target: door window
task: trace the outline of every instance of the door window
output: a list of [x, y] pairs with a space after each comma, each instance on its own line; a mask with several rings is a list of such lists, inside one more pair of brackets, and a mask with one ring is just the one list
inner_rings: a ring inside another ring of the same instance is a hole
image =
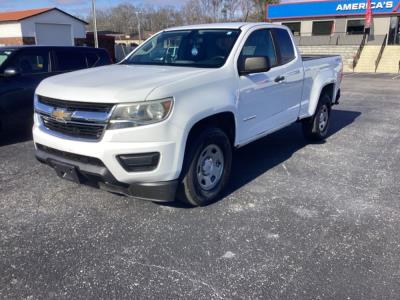
[[272, 68], [277, 65], [277, 57], [273, 41], [270, 30], [266, 29], [261, 29], [254, 32], [250, 34], [243, 47], [239, 59], [239, 63], [243, 63], [246, 57], [258, 57], [260, 56], [267, 57]]
[[282, 65], [287, 63], [291, 61], [295, 58], [295, 53], [293, 43], [291, 38], [287, 30], [276, 28], [274, 29], [273, 29], [276, 42], [279, 48], [280, 58], [280, 64]]
[[56, 50], [55, 52], [57, 63], [57, 71], [69, 71], [82, 69], [87, 68], [86, 59], [86, 57], [84, 53], [80, 53], [76, 51], [66, 50]]
[[0, 50], [0, 70], [6, 63], [6, 62], [12, 54], [14, 52], [11, 50]]
[[28, 51], [21, 51], [21, 53], [15, 56], [13, 61], [10, 65], [10, 67], [14, 67], [22, 74], [30, 74], [43, 73], [48, 72], [48, 66], [49, 56], [47, 51], [36, 51], [32, 52]]
[[100, 59], [98, 55], [94, 53], [86, 53], [87, 66], [90, 68], [96, 66]]

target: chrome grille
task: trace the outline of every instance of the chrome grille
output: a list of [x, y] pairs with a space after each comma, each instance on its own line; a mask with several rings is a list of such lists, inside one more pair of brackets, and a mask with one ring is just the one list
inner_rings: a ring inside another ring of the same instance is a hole
[[[112, 108], [115, 104], [93, 103], [88, 103], [72, 101], [67, 101], [38, 96], [35, 100], [35, 111], [39, 114], [42, 125], [51, 131], [57, 132], [69, 136], [92, 140], [100, 140], [107, 125]], [[61, 119], [59, 114], [61, 111]]]
[[38, 96], [38, 98], [39, 102], [45, 105], [58, 108], [64, 108], [69, 110], [70, 111], [77, 111], [100, 112], [104, 112], [109, 113], [114, 105], [115, 104], [105, 103], [97, 103], [83, 102], [71, 101], [67, 101], [56, 99], [40, 96]]
[[41, 116], [42, 121], [44, 126], [50, 130], [62, 133], [63, 134], [76, 137], [94, 139], [98, 139], [101, 137], [105, 127], [105, 125], [101, 125], [87, 124], [72, 122], [60, 122], [52, 118], [45, 116]]

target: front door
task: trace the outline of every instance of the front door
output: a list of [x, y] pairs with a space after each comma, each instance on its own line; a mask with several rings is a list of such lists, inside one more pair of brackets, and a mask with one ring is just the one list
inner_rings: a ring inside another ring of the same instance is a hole
[[[268, 57], [271, 67], [268, 72], [258, 73], [240, 76], [239, 81], [239, 101], [238, 108], [239, 114], [238, 125], [238, 138], [240, 144], [255, 139], [259, 136], [280, 128], [296, 120], [298, 116], [299, 112], [303, 81], [302, 80], [303, 73], [301, 59], [295, 57], [294, 47], [290, 36], [286, 30], [282, 29], [259, 29], [250, 34], [243, 47], [238, 62], [239, 64], [245, 57], [258, 56], [263, 56]], [[288, 36], [280, 35], [284, 33]], [[278, 30], [284, 31], [279, 33]], [[290, 45], [286, 45], [289, 41]]]

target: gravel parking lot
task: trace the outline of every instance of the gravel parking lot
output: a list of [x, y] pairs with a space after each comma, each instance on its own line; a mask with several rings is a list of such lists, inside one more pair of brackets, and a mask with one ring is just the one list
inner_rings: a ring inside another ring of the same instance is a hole
[[330, 136], [323, 144], [306, 144], [302, 136], [300, 124], [296, 124], [237, 151], [231, 185], [225, 199], [201, 209], [139, 201], [64, 181], [56, 177], [54, 171], [36, 162], [33, 156], [33, 143], [28, 137], [2, 137], [0, 149], [0, 298], [38, 299], [47, 298], [76, 298], [252, 299], [399, 299], [400, 288], [400, 80], [388, 75], [348, 74], [344, 79], [341, 104], [334, 109]]

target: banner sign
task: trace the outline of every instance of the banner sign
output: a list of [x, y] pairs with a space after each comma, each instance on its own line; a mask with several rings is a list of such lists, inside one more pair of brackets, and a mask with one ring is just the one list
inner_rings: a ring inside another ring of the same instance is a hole
[[[330, 16], [334, 17], [337, 16], [365, 15], [367, 6], [367, 0], [343, 0], [339, 1], [319, 1], [287, 3], [272, 5], [268, 5], [267, 10], [267, 19], [278, 19], [301, 18], [308, 18]], [[381, 0], [383, 1], [371, 0], [372, 14], [400, 14], [400, 0]]]

